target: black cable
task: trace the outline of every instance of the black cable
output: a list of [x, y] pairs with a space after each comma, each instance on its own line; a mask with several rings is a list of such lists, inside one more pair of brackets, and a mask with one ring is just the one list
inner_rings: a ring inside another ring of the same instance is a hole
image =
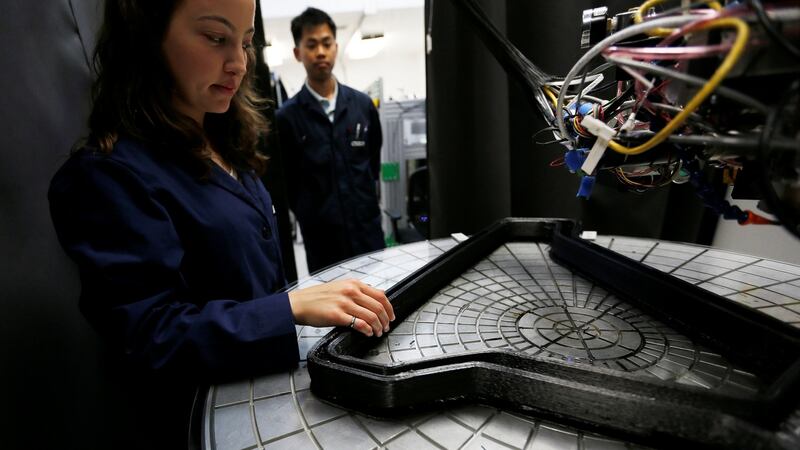
[[622, 93], [615, 98], [606, 103], [603, 107], [605, 111], [605, 117], [611, 118], [615, 116], [619, 111], [620, 107], [624, 104], [625, 100], [631, 95], [634, 87], [634, 83], [630, 83]]
[[616, 80], [612, 80], [598, 87], [594, 88], [591, 92], [600, 92], [604, 91], [604, 90], [616, 85], [619, 82]]
[[747, 0], [747, 2], [755, 12], [760, 23], [767, 33], [780, 45], [795, 58], [800, 59], [800, 50], [796, 47], [777, 30], [771, 20], [768, 16], [760, 0]]
[[589, 73], [589, 75], [592, 76], [597, 75], [607, 70], [615, 67], [615, 64], [609, 62], [605, 62], [592, 69]]
[[534, 64], [515, 46], [501, 33], [488, 17], [477, 0], [451, 0], [456, 9], [466, 16], [473, 26], [473, 30], [483, 42], [490, 52], [505, 70], [509, 76], [517, 81], [526, 92], [526, 97], [533, 105], [537, 109], [546, 117], [552, 114], [545, 102], [539, 102], [535, 100], [543, 95], [541, 91], [542, 86], [557, 78], [545, 72]]
[[569, 139], [557, 139], [545, 142], [536, 141], [536, 137], [545, 132], [550, 131], [558, 131], [558, 127], [550, 127], [546, 127], [537, 131], [533, 134], [531, 138], [534, 144], [539, 145], [546, 145], [563, 142]]
[[547, 145], [551, 144], [567, 142], [569, 140], [567, 139], [555, 139], [553, 140], [544, 142], [534, 141], [535, 144], [540, 145]]
[[550, 127], [546, 127], [537, 131], [533, 134], [532, 139], [534, 139], [539, 135], [544, 132], [549, 131], [558, 131], [558, 128], [553, 126], [548, 126]]

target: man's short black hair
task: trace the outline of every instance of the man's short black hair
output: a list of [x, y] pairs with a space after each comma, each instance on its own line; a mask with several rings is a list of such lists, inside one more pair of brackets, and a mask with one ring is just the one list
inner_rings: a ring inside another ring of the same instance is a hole
[[302, 37], [303, 30], [310, 27], [312, 28], [320, 25], [327, 24], [330, 28], [334, 38], [336, 37], [336, 26], [331, 17], [323, 11], [312, 7], [309, 7], [299, 15], [292, 20], [291, 25], [291, 30], [296, 48], [298, 46]]

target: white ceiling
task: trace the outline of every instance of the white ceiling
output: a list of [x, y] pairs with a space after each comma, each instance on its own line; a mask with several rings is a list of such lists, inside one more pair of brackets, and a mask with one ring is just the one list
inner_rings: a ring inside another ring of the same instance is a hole
[[[280, 48], [286, 62], [293, 62], [292, 49], [294, 44], [290, 29], [290, 20], [309, 5], [321, 8], [329, 4], [337, 4], [336, 8], [330, 8], [328, 11], [337, 26], [337, 38], [340, 48], [340, 59], [342, 56], [347, 44], [361, 21], [362, 34], [383, 32], [385, 42], [384, 53], [396, 55], [414, 53], [424, 49], [424, 23], [423, 0], [385, 0], [373, 2], [380, 6], [372, 14], [365, 14], [363, 8], [366, 0], [295, 2], [279, 2], [272, 0], [262, 1], [265, 28], [267, 40]], [[392, 6], [402, 6], [402, 8], [384, 9], [384, 4]], [[271, 13], [269, 8], [274, 4], [276, 13]]]
[[297, 1], [275, 0], [260, 0], [263, 15], [265, 19], [288, 17], [290, 18], [296, 16], [306, 8], [312, 6], [325, 11], [332, 15], [338, 13], [367, 11], [369, 14], [376, 11], [420, 7], [424, 7], [424, 0], [321, 0], [313, 1], [303, 0]]
[[[339, 44], [339, 54], [334, 71], [337, 79], [358, 89], [364, 89], [378, 78], [383, 80], [385, 98], [425, 98], [425, 69], [424, 0], [336, 0], [301, 1], [295, 2], [268, 0], [261, 0], [266, 37], [272, 45], [268, 50], [270, 67], [283, 81], [289, 95], [296, 94], [306, 77], [301, 64], [295, 61], [292, 50], [294, 45], [290, 30], [290, 20], [310, 5], [326, 11], [332, 16], [337, 26], [337, 40]], [[346, 48], [358, 27], [363, 34], [383, 33], [383, 49], [375, 56], [369, 59], [353, 60], [347, 55]], [[274, 63], [276, 53], [283, 62], [279, 65]]]

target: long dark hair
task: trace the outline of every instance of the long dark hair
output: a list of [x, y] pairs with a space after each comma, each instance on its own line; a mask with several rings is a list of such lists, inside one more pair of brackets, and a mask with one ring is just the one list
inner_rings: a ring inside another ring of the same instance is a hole
[[208, 172], [211, 164], [206, 139], [221, 156], [237, 167], [250, 167], [261, 175], [265, 168], [266, 158], [257, 151], [259, 140], [268, 130], [268, 124], [260, 110], [266, 106], [266, 101], [258, 97], [252, 85], [252, 70], [256, 60], [253, 48], [247, 50], [247, 72], [227, 112], [218, 114], [207, 113], [202, 127], [189, 117], [178, 112], [172, 104], [174, 82], [163, 54], [162, 44], [172, 16], [180, 0], [106, 0], [104, 19], [93, 60], [97, 77], [92, 89], [93, 107], [89, 121], [90, 134], [89, 143], [109, 154], [120, 136], [125, 136], [169, 152], [187, 153]]

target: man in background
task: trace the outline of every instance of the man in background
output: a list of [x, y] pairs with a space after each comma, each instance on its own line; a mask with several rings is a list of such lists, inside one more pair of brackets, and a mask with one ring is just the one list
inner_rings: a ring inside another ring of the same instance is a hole
[[309, 273], [357, 255], [384, 248], [377, 191], [382, 135], [377, 109], [368, 96], [338, 82], [332, 73], [338, 50], [336, 39], [336, 26], [328, 14], [318, 9], [308, 8], [290, 23], [295, 44], [294, 55], [304, 66], [308, 78], [299, 93], [285, 103], [277, 113], [276, 118], [285, 163], [290, 205], [300, 226], [304, 239]]

